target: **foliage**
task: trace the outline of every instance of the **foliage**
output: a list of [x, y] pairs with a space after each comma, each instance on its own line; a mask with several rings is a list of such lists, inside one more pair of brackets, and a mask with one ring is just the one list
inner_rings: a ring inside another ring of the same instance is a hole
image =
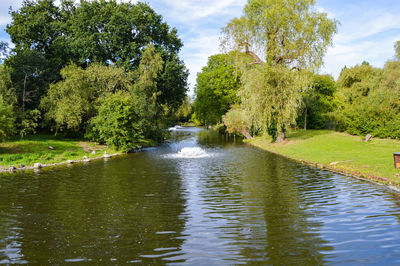
[[233, 104], [238, 103], [237, 91], [240, 86], [240, 74], [234, 63], [235, 58], [233, 53], [229, 54], [222, 54], [214, 55], [209, 58], [207, 66], [203, 68], [201, 73], [198, 74], [197, 79], [197, 83], [195, 89], [196, 98], [194, 104], [196, 118], [200, 120], [203, 125], [214, 125], [221, 122], [222, 117], [229, 109]]
[[20, 135], [22, 139], [23, 138], [29, 134], [36, 134], [36, 130], [39, 125], [39, 122], [41, 118], [41, 114], [39, 110], [35, 109], [36, 110], [31, 110], [27, 112], [21, 123]]
[[[383, 69], [378, 69], [374, 68], [365, 62], [352, 68], [345, 68], [340, 75], [338, 82], [338, 90], [335, 96], [340, 104], [338, 109], [334, 113], [335, 122], [338, 130], [345, 131], [351, 134], [360, 135], [371, 134], [376, 137], [381, 137], [400, 138], [400, 59], [396, 55], [396, 59], [392, 61], [388, 61]], [[397, 53], [398, 46], [397, 42], [395, 48]]]
[[190, 101], [189, 97], [186, 97], [182, 104], [178, 109], [176, 113], [176, 119], [180, 122], [188, 122], [192, 114], [193, 110], [192, 105]]
[[54, 121], [56, 131], [66, 129], [78, 131], [83, 129], [86, 125], [87, 120], [95, 114], [95, 107], [93, 103], [96, 101], [96, 88], [92, 86], [84, 70], [75, 65], [69, 65], [62, 70], [61, 73], [63, 80], [55, 84], [51, 85], [45, 98], [42, 99], [41, 108], [46, 111], [45, 118], [48, 122]]
[[164, 128], [164, 112], [163, 107], [158, 102], [158, 98], [161, 94], [157, 86], [157, 81], [163, 69], [163, 61], [160, 54], [156, 51], [154, 46], [150, 45], [143, 53], [141, 62], [135, 74], [135, 82], [131, 89], [132, 98], [135, 106], [135, 110], [140, 116], [140, 126], [144, 133], [144, 138], [153, 139], [159, 141], [163, 139], [162, 129]]
[[[226, 49], [243, 51], [255, 60], [245, 71], [240, 92], [240, 98], [244, 109], [248, 111], [253, 125], [265, 131], [275, 127], [280, 140], [284, 138], [284, 133], [290, 126], [294, 124], [299, 110], [301, 98], [301, 92], [306, 90], [309, 85], [307, 71], [315, 71], [321, 66], [323, 57], [327, 48], [332, 42], [332, 36], [336, 32], [337, 22], [328, 18], [326, 13], [317, 11], [314, 7], [314, 0], [293, 0], [285, 1], [263, 0], [249, 0], [244, 9], [243, 17], [232, 19], [223, 30], [224, 35], [222, 44]], [[257, 53], [266, 57], [262, 59]]]
[[108, 93], [98, 101], [101, 103], [97, 109], [97, 113], [91, 120], [91, 125], [90, 132], [87, 136], [95, 140], [103, 142], [122, 151], [129, 151], [141, 145], [145, 138], [159, 140], [163, 137], [161, 132], [163, 115], [162, 108], [157, 102], [157, 97], [161, 94], [157, 89], [157, 80], [162, 70], [163, 62], [160, 54], [158, 54], [153, 46], [149, 46], [143, 53], [141, 62], [137, 70], [132, 74], [135, 82], [128, 90], [119, 90], [114, 93]]
[[140, 63], [141, 49], [152, 43], [158, 48], [165, 51], [169, 54], [176, 54], [182, 46], [181, 40], [178, 38], [176, 29], [172, 29], [163, 21], [161, 16], [155, 13], [148, 4], [140, 2], [136, 4], [130, 3], [119, 3], [115, 0], [107, 1], [102, 0], [90, 1], [84, 0], [78, 5], [68, 0], [62, 0], [60, 5], [56, 5], [54, 0], [26, 0], [20, 9], [11, 13], [13, 21], [7, 26], [7, 31], [16, 47], [15, 51], [19, 51], [32, 49], [44, 54], [48, 60], [52, 60], [53, 67], [60, 69], [71, 60], [78, 65], [84, 65], [89, 62], [101, 62], [106, 63], [110, 61], [114, 64], [130, 67], [136, 66]]
[[[315, 0], [290, 0], [286, 1], [264, 0], [248, 0], [242, 17], [232, 19], [223, 30], [224, 35], [223, 44], [225, 47], [236, 50], [240, 50], [245, 49], [246, 53], [254, 57], [256, 52], [265, 55], [266, 62], [272, 65], [281, 64], [302, 69], [316, 69], [322, 64], [322, 60], [327, 48], [332, 43], [332, 35], [336, 32], [337, 22], [328, 18], [326, 13], [317, 11], [314, 7]], [[254, 62], [260, 61], [258, 55]]]
[[0, 96], [0, 140], [3, 141], [6, 139], [11, 137], [15, 130], [15, 126], [14, 123], [15, 119], [15, 115], [13, 111], [13, 106], [10, 104], [8, 104], [4, 101], [2, 96]]
[[17, 96], [18, 101], [17, 104], [23, 115], [26, 110], [33, 110], [38, 106], [41, 98], [44, 95], [52, 77], [54, 73], [48, 65], [47, 61], [40, 52], [33, 50], [24, 50], [10, 56], [7, 60], [5, 64], [10, 73], [12, 82]]
[[382, 71], [373, 67], [368, 62], [363, 62], [362, 64], [351, 68], [344, 68], [342, 71], [338, 80], [338, 90], [335, 96], [339, 104], [338, 108], [334, 113], [334, 117], [336, 124], [336, 128], [341, 131], [345, 131], [351, 134], [362, 135], [372, 133], [374, 127], [376, 127], [377, 120], [375, 118], [371, 120], [369, 116], [374, 116], [375, 112], [371, 113], [370, 107], [373, 102], [371, 96], [376, 93], [381, 79], [382, 79]]
[[332, 76], [328, 75], [314, 75], [313, 77], [312, 86], [307, 90], [302, 93], [303, 100], [302, 101], [302, 112], [297, 119], [297, 124], [305, 129], [324, 129], [330, 119], [330, 112], [334, 111], [336, 103], [334, 98], [334, 94], [336, 90], [336, 84]]
[[[83, 69], [90, 68], [93, 64], [102, 65], [111, 65], [115, 67], [109, 69], [129, 72], [138, 70], [143, 53], [147, 46], [152, 46], [163, 59], [162, 69], [157, 78], [158, 104], [163, 105], [170, 111], [170, 115], [178, 109], [186, 95], [188, 71], [178, 55], [182, 45], [176, 29], [163, 22], [162, 16], [156, 13], [148, 4], [140, 2], [136, 3], [128, 2], [97, 0], [93, 1], [83, 0], [78, 4], [76, 1], [62, 0], [57, 5], [55, 0], [25, 0], [19, 10], [11, 12], [12, 22], [7, 26], [7, 30], [14, 44], [13, 55], [8, 58], [6, 62], [11, 71], [12, 80], [17, 90], [19, 108], [23, 111], [38, 108], [41, 99], [46, 93], [52, 82], [57, 84], [48, 95], [53, 95], [55, 90], [63, 83], [56, 83], [63, 79], [64, 86], [68, 86], [61, 72], [67, 65], [75, 65]], [[84, 107], [89, 99], [78, 102], [78, 109], [75, 114], [63, 114], [62, 108], [56, 112], [52, 110], [50, 116], [56, 119], [57, 128], [68, 128], [76, 131], [83, 128], [85, 123], [90, 119], [90, 113], [93, 108]], [[85, 81], [78, 81], [78, 87], [82, 88], [88, 80], [102, 86], [101, 90], [106, 87], [105, 83], [99, 84], [96, 75], [105, 75], [104, 80], [110, 81], [109, 89], [117, 91], [119, 85], [114, 83], [111, 76], [118, 73], [108, 73], [103, 68], [91, 69], [92, 75], [88, 73]], [[72, 89], [75, 100], [79, 89]]]
[[166, 59], [163, 68], [159, 74], [157, 81], [157, 88], [160, 93], [157, 100], [160, 105], [167, 105], [171, 109], [171, 113], [176, 112], [184, 102], [186, 99], [186, 94], [188, 89], [187, 85], [187, 81], [189, 73], [184, 64], [176, 55], [172, 55], [171, 58]]
[[4, 103], [9, 104], [15, 104], [17, 99], [16, 97], [16, 93], [12, 83], [10, 74], [8, 70], [4, 65], [0, 65], [0, 94], [3, 99]]
[[235, 105], [223, 116], [223, 122], [226, 126], [226, 130], [230, 133], [234, 133], [239, 132], [248, 138], [249, 138], [249, 133], [251, 124], [249, 122], [249, 117], [246, 111], [242, 109], [241, 110], [241, 106]]
[[132, 77], [121, 68], [113, 67], [109, 67], [99, 64], [93, 64], [86, 69], [83, 69], [73, 64], [62, 69], [61, 74], [63, 80], [55, 84], [51, 85], [46, 96], [42, 99], [41, 108], [46, 111], [45, 118], [48, 124], [54, 123], [56, 131], [61, 130], [84, 131], [88, 124], [88, 122], [96, 113], [97, 100], [106, 94], [122, 90], [128, 91], [130, 89]]
[[94, 138], [99, 141], [104, 142], [109, 146], [115, 147], [117, 149], [123, 151], [128, 151], [137, 148], [143, 140], [143, 134], [140, 123], [133, 104], [129, 92], [124, 92], [120, 91], [114, 94], [109, 94], [101, 100], [101, 105], [99, 106], [98, 113], [91, 121], [93, 126], [91, 130]]
[[249, 117], [252, 124], [255, 128], [260, 129], [264, 132], [268, 132], [277, 136], [296, 123], [297, 114], [301, 104], [302, 98], [301, 91], [306, 90], [309, 85], [309, 73], [304, 71], [292, 70], [283, 65], [270, 66], [266, 64], [265, 65], [254, 67], [243, 75], [243, 86], [239, 92], [244, 109], [248, 111]]
[[163, 70], [163, 61], [160, 54], [156, 50], [154, 46], [150, 45], [143, 52], [140, 64], [136, 71], [126, 71], [120, 67], [115, 67], [98, 64], [92, 64], [85, 69], [73, 64], [66, 67], [61, 71], [63, 80], [51, 86], [46, 97], [42, 100], [41, 107], [46, 111], [45, 118], [48, 123], [54, 123], [55, 131], [64, 130], [76, 132], [88, 131], [87, 137], [97, 141], [101, 141], [125, 151], [132, 149], [139, 145], [141, 140], [149, 138], [160, 142], [163, 138], [162, 129], [165, 125], [165, 113], [167, 108], [159, 104], [158, 98], [161, 93], [158, 89], [157, 82]]

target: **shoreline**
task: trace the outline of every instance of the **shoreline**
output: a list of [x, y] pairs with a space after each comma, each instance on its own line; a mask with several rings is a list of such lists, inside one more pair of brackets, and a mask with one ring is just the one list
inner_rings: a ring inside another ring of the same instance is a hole
[[[70, 160], [64, 161], [57, 163], [53, 163], [43, 164], [39, 163], [32, 166], [18, 167], [9, 166], [9, 170], [5, 167], [1, 169], [0, 168], [0, 173], [15, 173], [27, 170], [39, 170], [45, 168], [60, 166], [77, 164], [78, 163], [87, 163], [91, 161], [102, 159], [107, 159], [118, 156], [126, 155], [130, 153], [134, 153], [134, 152], [131, 152], [127, 153], [121, 153], [107, 154], [96, 157], [79, 159], [80, 160]], [[140, 151], [135, 151], [135, 152], [139, 152]]]
[[[258, 149], [272, 153], [286, 158], [292, 160], [296, 161], [298, 163], [310, 166], [322, 170], [330, 171], [330, 172], [353, 178], [354, 179], [360, 180], [375, 184], [380, 186], [384, 186], [389, 189], [396, 192], [400, 192], [400, 170], [396, 175], [395, 173], [395, 178], [398, 178], [398, 180], [391, 180], [388, 178], [381, 176], [374, 175], [363, 172], [361, 168], [360, 171], [354, 170], [349, 170], [339, 166], [343, 163], [347, 162], [339, 160], [328, 164], [308, 160], [300, 159], [290, 155], [278, 151], [271, 148], [276, 144], [268, 143], [268, 140], [264, 139], [257, 139], [256, 141], [250, 140], [245, 141], [246, 144]], [[290, 139], [285, 143], [280, 145], [291, 145], [291, 140]]]
[[14, 173], [27, 170], [39, 170], [45, 168], [60, 166], [71, 165], [81, 163], [88, 163], [92, 161], [103, 159], [108, 159], [119, 156], [128, 155], [128, 154], [141, 152], [144, 150], [142, 149], [137, 149], [127, 152], [122, 152], [110, 154], [104, 154], [100, 156], [96, 157], [86, 158], [75, 160], [68, 160], [56, 163], [51, 163], [45, 164], [37, 163], [40, 165], [35, 166], [36, 164], [32, 166], [18, 167], [9, 166], [8, 168], [3, 166], [4, 167], [0, 169], [0, 173]]

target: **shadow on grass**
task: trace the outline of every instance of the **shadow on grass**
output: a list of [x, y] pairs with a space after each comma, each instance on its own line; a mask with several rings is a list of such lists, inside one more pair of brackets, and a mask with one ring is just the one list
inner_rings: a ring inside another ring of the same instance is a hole
[[292, 140], [304, 140], [318, 136], [324, 135], [328, 135], [334, 132], [335, 131], [327, 130], [298, 130], [294, 131], [291, 131], [287, 137], [289, 141]]

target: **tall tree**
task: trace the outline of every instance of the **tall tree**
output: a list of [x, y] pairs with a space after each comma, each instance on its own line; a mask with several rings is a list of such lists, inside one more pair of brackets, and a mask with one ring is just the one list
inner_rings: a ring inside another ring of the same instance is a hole
[[333, 96], [336, 90], [336, 85], [335, 81], [333, 77], [329, 75], [315, 75], [312, 79], [312, 85], [310, 89], [304, 92], [302, 96], [303, 98], [302, 112], [297, 119], [297, 124], [305, 129], [321, 129], [325, 127], [329, 119], [329, 113], [334, 111], [335, 101]]
[[[61, 81], [60, 70], [71, 62], [86, 69], [91, 63], [100, 63], [122, 67], [127, 71], [138, 69], [143, 52], [148, 45], [153, 45], [156, 50], [162, 57], [164, 63], [162, 73], [159, 77], [158, 90], [163, 93], [159, 98], [160, 103], [170, 106], [174, 111], [180, 106], [186, 95], [188, 71], [178, 55], [183, 44], [178, 36], [176, 28], [172, 28], [146, 3], [127, 3], [115, 0], [81, 0], [78, 4], [71, 0], [61, 0], [58, 5], [55, 0], [24, 0], [22, 7], [18, 10], [12, 12], [12, 21], [7, 27], [7, 31], [16, 47], [12, 50], [17, 56], [30, 51], [42, 55], [53, 74], [40, 75], [36, 78], [53, 82]], [[49, 86], [41, 86], [45, 91]]]
[[15, 87], [19, 106], [22, 114], [23, 119], [26, 111], [34, 109], [39, 105], [41, 97], [46, 93], [46, 88], [52, 79], [53, 70], [49, 67], [48, 62], [41, 53], [35, 50], [31, 50], [23, 50], [10, 56], [7, 60], [5, 64], [10, 71], [12, 81]]
[[194, 104], [196, 117], [203, 125], [214, 125], [222, 121], [222, 117], [229, 109], [233, 104], [238, 103], [237, 91], [240, 86], [240, 74], [238, 69], [235, 65], [235, 54], [217, 54], [219, 55], [214, 55], [209, 58], [207, 66], [203, 68], [201, 73], [198, 73], [197, 82], [195, 89], [196, 98]]
[[115, 0], [101, 0], [91, 1], [83, 0], [77, 5], [72, 0], [62, 0], [60, 5], [56, 5], [54, 0], [24, 0], [23, 5], [20, 9], [11, 13], [13, 21], [7, 26], [7, 31], [10, 35], [12, 41], [15, 45], [15, 51], [30, 49], [36, 50], [44, 54], [48, 60], [54, 60], [59, 70], [71, 61], [79, 65], [95, 62], [111, 63], [133, 67], [139, 65], [142, 49], [151, 43], [161, 50], [165, 51], [169, 54], [177, 54], [182, 47], [182, 43], [177, 34], [176, 29], [170, 27], [162, 20], [162, 16], [155, 13], [147, 3], [119, 3]]
[[[307, 71], [315, 71], [321, 66], [323, 57], [327, 48], [331, 44], [333, 35], [336, 31], [337, 25], [336, 21], [328, 18], [326, 13], [317, 11], [314, 7], [315, 0], [248, 0], [242, 17], [232, 19], [223, 30], [224, 35], [222, 44], [226, 49], [243, 51], [253, 58], [252, 67], [244, 75], [241, 95], [242, 103], [253, 119], [265, 132], [268, 128], [276, 127], [282, 141], [284, 137], [284, 133], [295, 121], [301, 100], [301, 92], [307, 89], [309, 85]], [[257, 104], [258, 100], [265, 103], [264, 105]]]

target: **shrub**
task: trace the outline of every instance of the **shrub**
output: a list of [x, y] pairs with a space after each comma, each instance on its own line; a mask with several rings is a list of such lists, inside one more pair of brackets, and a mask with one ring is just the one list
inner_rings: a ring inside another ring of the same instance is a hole
[[109, 94], [101, 100], [101, 103], [98, 109], [98, 113], [91, 121], [92, 126], [87, 136], [94, 140], [105, 143], [109, 146], [114, 147], [124, 152], [137, 148], [143, 141], [143, 133], [137, 116], [134, 107], [132, 98], [129, 93], [120, 91], [114, 94]]
[[3, 141], [9, 137], [14, 133], [15, 129], [15, 124], [14, 126], [15, 119], [15, 115], [13, 111], [13, 106], [10, 104], [5, 103], [2, 96], [0, 96], [0, 140]]

